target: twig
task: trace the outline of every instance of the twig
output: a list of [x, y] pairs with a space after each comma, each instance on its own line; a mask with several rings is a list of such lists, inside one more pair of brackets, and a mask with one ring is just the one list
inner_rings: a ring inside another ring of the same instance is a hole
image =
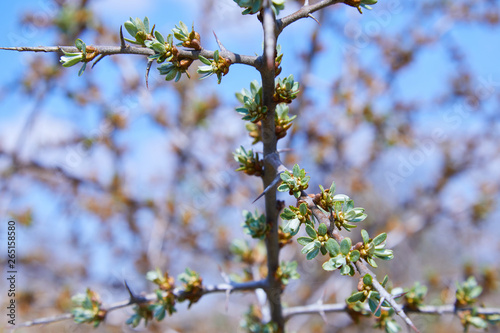
[[[317, 313], [346, 312], [348, 306], [344, 303], [328, 304], [315, 303], [309, 305], [286, 308], [283, 310], [285, 318], [288, 320], [293, 316]], [[472, 308], [456, 308], [454, 304], [448, 304], [446, 305], [440, 305], [436, 306], [430, 305], [422, 305], [416, 308], [405, 308], [405, 312], [410, 313], [416, 313], [430, 315], [441, 315], [450, 314], [454, 315], [458, 312], [472, 311]], [[500, 315], [500, 308], [494, 308], [478, 307], [474, 309], [478, 315]], [[370, 311], [370, 310], [366, 305], [365, 310]]]
[[[367, 274], [371, 276], [373, 280], [373, 285], [382, 298], [386, 299], [396, 312], [415, 332], [419, 332], [418, 330], [412, 322], [406, 315], [401, 307], [395, 300], [393, 296], [376, 280], [376, 276], [366, 265], [362, 260], [358, 260], [355, 264], [361, 276]], [[328, 230], [332, 236], [340, 243], [344, 238], [334, 227], [334, 225], [330, 219], [320, 210], [309, 196], [303, 190], [300, 199], [306, 203], [316, 218], [322, 223], [329, 226]], [[282, 170], [287, 170], [279, 159], [279, 155], [275, 154], [266, 161], [271, 164], [274, 168]]]
[[381, 298], [385, 298], [395, 311], [397, 315], [398, 315], [416, 332], [420, 332], [415, 326], [411, 320], [405, 313], [402, 308], [395, 300], [393, 296], [377, 281], [376, 276], [366, 265], [361, 259], [354, 263], [356, 267], [361, 276], [368, 274], [372, 277], [372, 282], [374, 287], [380, 294]]
[[[260, 288], [264, 288], [268, 285], [266, 280], [259, 280], [242, 283], [227, 283], [215, 285], [208, 285], [203, 287], [202, 295], [213, 293], [224, 292], [224, 293], [228, 292], [248, 290], [252, 290]], [[129, 299], [110, 304], [111, 305], [104, 305], [100, 308], [106, 312], [109, 312], [115, 310], [134, 304], [139, 304], [151, 301], [155, 301], [157, 297], [156, 293], [152, 293], [142, 296], [135, 296], [131, 291], [126, 282], [125, 283], [126, 287], [130, 295]], [[41, 318], [19, 324], [17, 327], [26, 327], [52, 323], [73, 318], [73, 314], [69, 313], [50, 317]], [[184, 295], [184, 291], [178, 288], [176, 288], [173, 292], [176, 297], [178, 298]]]
[[302, 8], [295, 12], [287, 16], [282, 18], [277, 21], [277, 29], [276, 34], [278, 35], [282, 32], [285, 27], [298, 20], [304, 18], [309, 17], [314, 12], [324, 8], [328, 6], [332, 5], [345, 2], [341, 0], [324, 0], [317, 3], [310, 5], [305, 4]]
[[[96, 51], [102, 56], [122, 54], [131, 54], [147, 56], [154, 55], [154, 51], [148, 48], [139, 46], [131, 46], [129, 45], [124, 48], [121, 46], [105, 46], [93, 45]], [[40, 46], [38, 47], [0, 47], [1, 50], [8, 50], [22, 52], [53, 52], [60, 53], [63, 51], [69, 53], [76, 53], [81, 52], [75, 46]], [[224, 57], [229, 59], [234, 65], [235, 63], [248, 65], [259, 69], [261, 66], [261, 62], [260, 57], [254, 56], [242, 55], [225, 50]], [[180, 49], [178, 55], [181, 57], [197, 60], [199, 55], [201, 55], [207, 58], [213, 58], [214, 54], [214, 51], [204, 50], [199, 51]]]
[[285, 319], [288, 319], [293, 316], [300, 315], [317, 313], [340, 312], [344, 312], [347, 310], [347, 306], [345, 303], [329, 304], [324, 304], [316, 303], [309, 305], [286, 308], [283, 310]]

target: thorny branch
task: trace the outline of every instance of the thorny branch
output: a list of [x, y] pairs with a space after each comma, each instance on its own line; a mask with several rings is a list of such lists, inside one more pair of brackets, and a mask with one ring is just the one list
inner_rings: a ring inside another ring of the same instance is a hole
[[[154, 51], [152, 49], [144, 47], [127, 45], [125, 47], [119, 46], [106, 46], [92, 45], [101, 57], [97, 58], [99, 61], [104, 56], [123, 54], [141, 55], [146, 56], [154, 55]], [[0, 47], [3, 50], [9, 50], [23, 52], [51, 52], [62, 53], [62, 51], [69, 53], [77, 53], [81, 51], [73, 46], [40, 46], [36, 47]], [[220, 52], [222, 57], [229, 59], [233, 63], [243, 64], [259, 68], [261, 67], [261, 61], [260, 57], [254, 56], [242, 55], [225, 50]], [[186, 58], [197, 60], [199, 55], [201, 55], [207, 58], [213, 58], [215, 52], [204, 49], [199, 51], [191, 50], [179, 49], [179, 56]]]
[[[376, 276], [366, 265], [362, 260], [358, 260], [355, 264], [357, 269], [361, 276], [368, 274], [373, 278], [373, 285], [380, 294], [382, 298], [386, 299], [396, 312], [415, 332], [419, 332], [419, 331], [412, 322], [410, 318], [407, 317], [401, 306], [397, 303], [392, 295], [376, 280]], [[329, 226], [328, 230], [332, 237], [336, 239], [340, 243], [344, 237], [336, 230], [334, 225], [328, 216], [325, 215], [316, 205], [311, 198], [303, 191], [299, 200], [306, 202], [314, 215], [319, 221], [321, 223], [325, 223], [325, 225]], [[275, 169], [285, 170], [286, 169], [280, 160], [278, 155], [276, 152], [274, 155], [267, 158], [266, 162], [272, 164]]]
[[[292, 307], [284, 309], [284, 315], [286, 320], [290, 319], [293, 316], [317, 313], [345, 312], [348, 308], [346, 303], [341, 303], [327, 304], [317, 303], [308, 305]], [[455, 314], [461, 312], [470, 311], [473, 309], [467, 308], [456, 308], [454, 304], [449, 304], [445, 305], [439, 305], [435, 306], [431, 305], [423, 305], [416, 308], [404, 308], [405, 312], [433, 315]], [[477, 314], [484, 315], [500, 315], [500, 308], [493, 308], [477, 307], [475, 310]], [[368, 306], [365, 310], [369, 311]]]
[[[264, 37], [263, 65], [260, 71], [262, 81], [263, 101], [263, 105], [266, 106], [268, 111], [266, 116], [262, 121], [262, 134], [264, 149], [264, 158], [277, 152], [277, 139], [275, 131], [275, 108], [276, 104], [273, 99], [273, 95], [275, 90], [275, 59], [276, 41], [277, 37], [273, 34], [276, 22], [274, 14], [271, 8], [271, 1], [269, 0], [263, 2], [263, 8], [261, 12]], [[278, 332], [284, 332], [284, 321], [282, 313], [281, 294], [282, 288], [280, 280], [275, 278], [279, 265], [278, 217], [279, 213], [276, 204], [276, 191], [268, 191], [265, 195], [265, 200], [266, 220], [271, 229], [266, 236], [265, 241], [267, 253], [267, 261], [269, 289], [266, 290], [269, 306], [272, 321], [276, 323], [278, 327]], [[274, 181], [277, 171], [269, 164], [264, 164], [265, 171], [263, 179], [265, 189]]]
[[[242, 283], [227, 283], [203, 286], [202, 295], [214, 293], [224, 293], [236, 291], [255, 290], [255, 289], [264, 288], [268, 285], [266, 280], [258, 280]], [[146, 303], [157, 299], [156, 293], [151, 293], [143, 296], [135, 296], [131, 295], [129, 299], [103, 306], [100, 308], [106, 312], [112, 311], [135, 304]], [[36, 319], [31, 321], [27, 321], [17, 326], [21, 327], [27, 327], [57, 322], [73, 318], [72, 313], [68, 313], [60, 315]], [[176, 298], [180, 298], [184, 294], [183, 290], [176, 288], [173, 292]]]
[[287, 16], [277, 20], [276, 30], [275, 32], [277, 36], [282, 32], [284, 28], [296, 21], [303, 18], [309, 17], [314, 12], [324, 8], [328, 6], [332, 5], [345, 2], [341, 0], [324, 0], [317, 3], [310, 5], [306, 5], [302, 7], [297, 11]]

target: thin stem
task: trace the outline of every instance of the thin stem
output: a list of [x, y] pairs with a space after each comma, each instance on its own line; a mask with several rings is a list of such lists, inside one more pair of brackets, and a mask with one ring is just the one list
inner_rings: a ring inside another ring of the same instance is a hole
[[[284, 309], [284, 315], [287, 320], [293, 316], [317, 313], [345, 312], [348, 306], [344, 303], [326, 304], [317, 303], [308, 305], [292, 307]], [[410, 313], [415, 313], [431, 315], [439, 315], [452, 314], [454, 315], [458, 312], [472, 311], [472, 308], [456, 308], [454, 304], [448, 304], [444, 305], [422, 305], [416, 308], [404, 308], [405, 312]], [[494, 308], [478, 307], [474, 309], [478, 315], [500, 315], [500, 308]], [[364, 310], [371, 311], [367, 306]]]
[[276, 34], [278, 35], [282, 32], [285, 27], [298, 20], [307, 17], [312, 13], [319, 10], [331, 5], [345, 2], [341, 0], [324, 0], [317, 3], [310, 5], [305, 5], [297, 11], [285, 17], [278, 20]]
[[[131, 54], [147, 56], [154, 55], [154, 51], [146, 47], [126, 45], [126, 47], [118, 46], [96, 46], [92, 45], [97, 51], [99, 55], [104, 56], [122, 54]], [[0, 47], [3, 50], [9, 50], [21, 52], [51, 52], [62, 53], [62, 51], [69, 53], [77, 53], [81, 51], [73, 46], [40, 46], [38, 47]], [[255, 56], [242, 55], [225, 50], [220, 53], [224, 58], [228, 58], [232, 63], [245, 64], [257, 68], [261, 67], [260, 58]], [[199, 51], [191, 50], [179, 49], [179, 56], [192, 59], [197, 59], [200, 54], [206, 58], [213, 58], [214, 51], [203, 49]]]
[[[203, 287], [202, 293], [203, 295], [213, 293], [228, 292], [248, 290], [253, 290], [261, 288], [265, 288], [267, 285], [267, 280], [258, 280], [242, 283], [227, 283], [215, 285], [208, 285]], [[107, 305], [104, 305], [100, 308], [108, 313], [115, 310], [135, 304], [139, 304], [158, 300], [156, 293], [151, 293], [144, 296], [136, 297], [132, 297], [127, 300], [123, 300], [118, 302]], [[60, 315], [41, 318], [22, 323], [17, 327], [27, 327], [32, 326], [52, 323], [73, 318], [73, 314], [69, 313]], [[184, 294], [183, 290], [176, 288], [173, 292], [177, 299]]]
[[379, 293], [381, 297], [386, 299], [395, 311], [397, 315], [399, 315], [414, 331], [418, 333], [419, 331], [415, 326], [411, 320], [405, 313], [402, 308], [395, 300], [393, 296], [377, 281], [376, 276], [367, 266], [362, 260], [358, 260], [355, 264], [356, 267], [361, 276], [368, 274], [372, 277], [373, 286]]

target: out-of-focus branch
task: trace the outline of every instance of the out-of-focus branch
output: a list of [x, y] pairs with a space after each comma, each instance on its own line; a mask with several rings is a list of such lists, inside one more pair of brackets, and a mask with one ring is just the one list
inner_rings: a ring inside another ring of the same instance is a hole
[[[267, 280], [258, 280], [242, 283], [228, 283], [213, 285], [208, 285], [203, 287], [202, 294], [203, 295], [214, 293], [229, 292], [238, 291], [253, 290], [267, 287]], [[144, 296], [136, 296], [129, 298], [131, 299], [121, 301], [107, 305], [102, 306], [101, 309], [107, 312], [113, 311], [122, 308], [135, 304], [139, 304], [157, 300], [157, 297], [156, 293], [151, 293]], [[69, 313], [50, 317], [41, 318], [19, 324], [18, 327], [26, 327], [52, 323], [73, 318], [73, 314]], [[179, 298], [185, 294], [185, 292], [177, 287], [173, 292], [176, 298]]]
[[[293, 316], [317, 313], [345, 312], [347, 309], [347, 305], [343, 303], [328, 304], [317, 303], [309, 305], [292, 307], [283, 310], [286, 321]], [[416, 313], [432, 315], [437, 315], [454, 314], [473, 310], [470, 308], [456, 308], [454, 304], [448, 304], [446, 305], [439, 305], [435, 306], [431, 305], [423, 305], [416, 308], [404, 308], [405, 312], [410, 313]], [[500, 315], [500, 308], [492, 308], [478, 307], [474, 309], [478, 315]], [[368, 306], [365, 310], [369, 311]]]

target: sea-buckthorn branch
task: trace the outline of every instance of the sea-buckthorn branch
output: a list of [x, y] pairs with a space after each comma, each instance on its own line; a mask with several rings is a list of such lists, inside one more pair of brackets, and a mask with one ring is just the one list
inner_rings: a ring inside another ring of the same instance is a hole
[[416, 332], [420, 332], [415, 326], [411, 320], [406, 314], [403, 310], [402, 306], [398, 304], [392, 295], [377, 281], [375, 273], [373, 273], [363, 261], [364, 260], [359, 260], [354, 263], [357, 269], [361, 276], [363, 276], [367, 274], [371, 276], [373, 285], [376, 291], [378, 291], [380, 295], [382, 300], [386, 300], [392, 307], [395, 310], [396, 314], [400, 316], [406, 323], [409, 326]]
[[325, 0], [309, 5], [308, 1], [297, 11], [289, 15], [278, 20], [275, 33], [278, 35], [282, 32], [284, 28], [296, 21], [305, 18], [309, 17], [313, 19], [318, 22], [311, 14], [315, 12], [329, 6], [339, 3], [344, 3], [349, 6], [357, 8], [360, 13], [362, 13], [360, 7], [371, 9], [369, 5], [377, 3], [377, 0]]
[[[345, 303], [341, 303], [325, 304], [320, 302], [303, 306], [298, 306], [286, 308], [283, 311], [285, 320], [287, 320], [294, 316], [308, 314], [321, 313], [346, 312], [349, 306]], [[472, 308], [456, 308], [454, 304], [447, 304], [443, 305], [422, 305], [416, 308], [404, 308], [405, 312], [432, 315], [443, 315], [450, 314], [454, 315], [463, 312], [472, 311]], [[478, 315], [485, 315], [487, 316], [500, 315], [500, 308], [482, 307], [477, 307], [475, 310]], [[369, 311], [368, 305], [363, 308], [367, 311]]]
[[[382, 301], [385, 300], [393, 307], [395, 312], [416, 332], [419, 332], [411, 320], [405, 313], [400, 305], [395, 301], [394, 296], [389, 293], [376, 279], [376, 275], [368, 268], [362, 258], [354, 262], [354, 264], [361, 276], [368, 274], [372, 277], [374, 287], [380, 294]], [[319, 221], [320, 225], [324, 223], [328, 227], [328, 235], [333, 238], [341, 245], [344, 238], [335, 227], [334, 221], [325, 214], [323, 210], [316, 205], [311, 197], [305, 191], [301, 191], [301, 195], [298, 199], [298, 201], [307, 203], [309, 209], [311, 209], [312, 213]], [[282, 163], [277, 152], [275, 154], [265, 157], [264, 162], [272, 166], [275, 170], [279, 169], [291, 173]], [[351, 250], [355, 250], [356, 245], [352, 245]]]
[[[145, 47], [128, 45], [124, 48], [120, 46], [92, 45], [93, 48], [98, 52], [100, 56], [106, 56], [124, 54], [151, 56], [155, 54], [153, 50]], [[23, 52], [51, 52], [60, 53], [64, 52], [69, 53], [76, 53], [80, 51], [76, 46], [38, 46], [36, 47], [0, 47], [3, 50], [9, 50]], [[261, 68], [261, 58], [257, 56], [242, 55], [225, 50], [226, 51], [219, 51], [221, 56], [230, 60], [234, 64], [242, 64], [251, 66], [257, 68]], [[198, 60], [199, 55], [212, 59], [214, 56], [214, 51], [203, 49], [199, 50], [189, 50], [179, 49], [179, 55], [183, 57], [195, 60]]]
[[324, 0], [317, 3], [310, 5], [306, 5], [302, 7], [297, 11], [287, 16], [282, 18], [277, 21], [276, 30], [275, 34], [279, 35], [282, 32], [284, 28], [296, 21], [303, 18], [310, 17], [311, 14], [319, 10], [332, 5], [345, 2], [341, 0]]
[[[204, 285], [201, 294], [204, 295], [214, 293], [230, 293], [236, 291], [243, 291], [261, 289], [265, 288], [269, 285], [267, 280], [255, 280], [257, 281], [252, 281], [240, 283], [225, 283], [213, 285]], [[131, 295], [129, 299], [101, 306], [101, 310], [107, 313], [116, 310], [136, 304], [141, 304], [151, 302], [157, 300], [157, 293], [150, 293], [144, 296], [140, 295]], [[27, 327], [47, 324], [70, 319], [74, 318], [73, 313], [67, 313], [62, 315], [40, 318], [31, 321], [27, 321], [18, 325], [20, 327]], [[186, 294], [181, 288], [176, 288], [173, 293], [177, 299], [181, 298]]]
[[[261, 120], [264, 156], [264, 161], [267, 156], [276, 152], [277, 148], [277, 137], [275, 131], [275, 110], [276, 104], [273, 99], [273, 95], [275, 90], [275, 54], [277, 37], [274, 33], [275, 31], [276, 21], [271, 0], [264, 0], [262, 5], [263, 7], [260, 13], [262, 20], [262, 24], [264, 35], [264, 51], [262, 57], [262, 66], [259, 70], [261, 75], [262, 87], [262, 96], [263, 104], [267, 109], [265, 117]], [[267, 262], [268, 274], [267, 279], [270, 287], [266, 291], [269, 303], [269, 307], [271, 319], [277, 326], [278, 332], [284, 332], [284, 323], [281, 300], [282, 282], [275, 277], [279, 268], [279, 224], [278, 222], [279, 212], [276, 206], [276, 191], [269, 191], [265, 193], [265, 210], [266, 220], [271, 229], [266, 235], [265, 242], [267, 253]], [[263, 184], [265, 189], [272, 184], [277, 173], [277, 169], [264, 162], [264, 171]]]

